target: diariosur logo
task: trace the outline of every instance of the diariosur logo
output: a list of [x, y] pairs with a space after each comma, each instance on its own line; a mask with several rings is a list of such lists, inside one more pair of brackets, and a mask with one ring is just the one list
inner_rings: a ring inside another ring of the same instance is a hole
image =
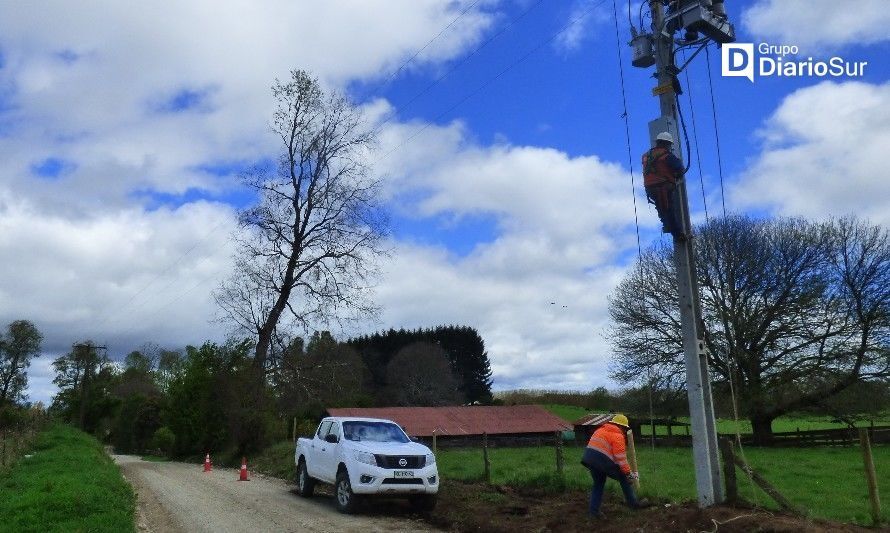
[[814, 60], [813, 56], [799, 59], [799, 48], [795, 45], [771, 45], [767, 43], [760, 43], [755, 50], [754, 43], [729, 43], [722, 45], [722, 75], [726, 77], [746, 77], [753, 83], [755, 79], [755, 70], [758, 77], [770, 76], [781, 77], [861, 77], [864, 73], [868, 61], [852, 62], [835, 55], [827, 60]]

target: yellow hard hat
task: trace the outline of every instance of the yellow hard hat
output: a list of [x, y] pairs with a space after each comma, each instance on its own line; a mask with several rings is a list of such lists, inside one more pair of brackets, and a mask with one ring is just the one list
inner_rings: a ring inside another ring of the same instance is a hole
[[616, 414], [611, 418], [610, 422], [624, 427], [629, 429], [629, 424], [628, 419], [625, 415], [621, 414]]

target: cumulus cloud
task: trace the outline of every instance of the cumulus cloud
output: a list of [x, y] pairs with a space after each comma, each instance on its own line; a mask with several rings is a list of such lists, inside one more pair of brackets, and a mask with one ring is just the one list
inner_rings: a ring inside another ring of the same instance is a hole
[[[33, 318], [46, 337], [47, 357], [66, 352], [74, 341], [91, 338], [122, 354], [149, 340], [171, 348], [225, 335], [210, 319], [216, 314], [209, 292], [228, 272], [234, 208], [215, 201], [184, 201], [191, 190], [212, 198], [231, 188], [235, 169], [270, 156], [266, 125], [272, 106], [267, 86], [294, 66], [310, 68], [331, 88], [355, 79], [384, 78], [470, 4], [411, 0], [370, 5], [321, 2], [244, 3], [82, 7], [69, 13], [65, 4], [9, 8], [0, 21], [0, 41], [6, 66], [0, 72], [0, 84], [10, 88], [0, 120], [0, 155], [6, 163], [0, 174], [0, 251], [18, 260], [0, 270], [0, 319]], [[427, 221], [444, 218], [456, 224], [479, 215], [493, 221], [497, 231], [462, 257], [440, 246], [397, 241], [377, 293], [385, 312], [378, 327], [424, 327], [451, 322], [476, 326], [485, 339], [499, 388], [520, 387], [587, 388], [608, 383], [607, 296], [623, 274], [627, 257], [635, 248], [632, 204], [627, 191], [626, 168], [593, 155], [573, 157], [552, 148], [512, 145], [506, 137], [493, 146], [480, 146], [460, 121], [442, 125], [400, 121], [396, 110], [382, 99], [367, 104], [368, 115], [379, 123], [387, 117], [375, 166], [386, 177], [387, 199], [398, 215]], [[475, 8], [416, 59], [421, 64], [449, 59], [476, 41], [495, 16]], [[45, 399], [52, 376], [46, 357], [32, 369], [31, 399]], [[71, 163], [53, 179], [40, 178], [32, 171], [49, 160]], [[182, 205], [157, 207], [151, 199], [160, 193], [182, 197]]]
[[575, 3], [566, 20], [567, 27], [556, 37], [553, 43], [554, 47], [558, 50], [569, 52], [577, 49], [589, 38], [596, 27], [610, 20], [610, 10], [604, 9], [597, 0], [583, 0]]
[[[5, 5], [0, 22], [0, 204], [0, 252], [6, 259], [0, 269], [0, 321], [32, 318], [44, 334], [47, 358], [68, 351], [72, 342], [89, 338], [108, 345], [112, 355], [124, 353], [148, 340], [173, 348], [223, 335], [209, 320], [215, 314], [209, 291], [229, 271], [231, 248], [227, 239], [234, 227], [233, 207], [216, 201], [232, 194], [238, 169], [268, 160], [275, 148], [266, 128], [274, 105], [268, 87], [294, 67], [312, 71], [326, 87], [343, 88], [352, 80], [385, 78], [466, 9], [466, 13], [410, 62], [414, 70], [452, 58], [477, 41], [496, 19], [496, 2], [405, 0], [377, 3], [227, 1], [223, 4], [199, 0], [136, 5], [114, 3], [73, 5], [63, 1]], [[50, 389], [47, 366], [34, 365], [31, 391], [42, 401]]]
[[743, 13], [742, 18], [746, 30], [757, 37], [772, 42], [798, 46], [802, 49], [833, 47], [850, 44], [872, 44], [890, 39], [890, 33], [887, 29], [890, 24], [890, 11], [885, 0], [859, 0], [855, 2], [839, 2], [835, 0], [760, 0]]
[[734, 205], [766, 207], [780, 214], [819, 218], [829, 215], [843, 215], [853, 213], [883, 224], [890, 224], [890, 197], [886, 192], [885, 175], [887, 148], [890, 144], [890, 83], [875, 85], [861, 82], [823, 83], [798, 90], [786, 97], [775, 112], [769, 117], [760, 133], [764, 143], [762, 151], [753, 161], [731, 192]]
[[150, 212], [134, 209], [77, 221], [37, 212], [27, 201], [5, 194], [0, 197], [0, 246], [7, 260], [0, 264], [0, 323], [7, 323], [20, 318], [32, 320], [44, 335], [43, 350], [54, 353], [68, 350], [72, 342], [88, 339], [107, 344], [114, 352], [127, 351], [150, 339], [168, 346], [179, 346], [211, 335], [213, 329], [207, 323], [213, 312], [206, 288], [230, 270], [228, 258], [232, 250], [228, 239], [235, 225], [231, 207], [197, 201], [172, 210], [165, 208]]
[[[436, 324], [460, 323], [477, 327], [486, 343], [494, 371], [496, 388], [539, 387], [584, 389], [608, 383], [609, 345], [603, 334], [608, 323], [607, 297], [625, 271], [624, 255], [635, 249], [632, 203], [626, 188], [626, 169], [593, 156], [572, 157], [555, 149], [504, 144], [485, 146], [474, 145], [460, 121], [445, 125], [393, 124], [384, 131], [384, 146], [402, 146], [398, 153], [380, 162], [381, 171], [387, 173], [394, 198], [398, 191], [411, 191], [413, 202], [398, 202], [403, 215], [425, 219], [444, 217], [456, 220], [481, 215], [493, 216], [499, 231], [491, 242], [480, 242], [469, 254], [459, 257], [442, 248], [397, 242], [395, 255], [378, 290], [386, 327], [423, 327]], [[411, 142], [404, 143], [425, 125], [426, 129]]]

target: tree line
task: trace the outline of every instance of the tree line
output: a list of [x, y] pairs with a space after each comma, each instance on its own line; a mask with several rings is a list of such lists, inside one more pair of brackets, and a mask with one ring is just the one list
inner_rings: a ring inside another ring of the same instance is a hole
[[269, 359], [262, 386], [255, 386], [255, 342], [251, 338], [219, 344], [210, 342], [176, 351], [151, 346], [129, 353], [120, 364], [111, 361], [104, 349], [89, 341], [78, 343], [53, 362], [59, 391], [50, 408], [51, 412], [112, 444], [121, 452], [139, 452], [157, 448], [171, 455], [186, 456], [226, 449], [242, 453], [258, 450], [270, 443], [287, 437], [294, 416], [311, 426], [329, 407], [416, 406], [452, 405], [491, 399], [489, 364], [482, 340], [473, 328], [446, 326], [422, 330], [396, 330], [339, 342], [328, 331], [316, 332], [305, 342], [298, 336], [285, 351]]

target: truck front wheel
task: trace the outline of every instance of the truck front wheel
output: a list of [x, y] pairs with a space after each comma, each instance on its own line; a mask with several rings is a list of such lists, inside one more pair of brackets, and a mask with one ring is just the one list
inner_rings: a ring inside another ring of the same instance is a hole
[[346, 514], [351, 514], [355, 512], [358, 505], [358, 497], [353, 493], [347, 470], [341, 469], [337, 474], [335, 486], [336, 506], [339, 511]]
[[315, 488], [315, 479], [309, 476], [305, 461], [301, 459], [298, 466], [297, 477], [297, 483], [299, 494], [303, 497], [308, 498], [312, 496]]

